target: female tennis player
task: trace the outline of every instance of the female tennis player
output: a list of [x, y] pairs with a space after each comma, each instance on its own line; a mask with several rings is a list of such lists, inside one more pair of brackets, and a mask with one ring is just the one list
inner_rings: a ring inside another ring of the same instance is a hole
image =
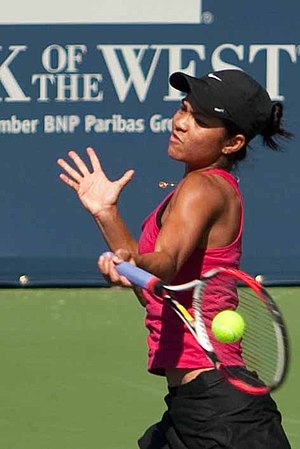
[[[261, 135], [265, 146], [277, 150], [279, 137], [287, 138], [291, 136], [282, 126], [282, 104], [272, 102], [266, 90], [246, 73], [235, 69], [210, 73], [200, 79], [178, 72], [171, 75], [169, 84], [186, 95], [174, 116], [168, 151], [169, 157], [185, 164], [185, 175], [175, 188], [144, 221], [139, 242], [135, 241], [119, 214], [117, 204], [120, 193], [135, 174], [131, 169], [113, 183], [107, 178], [93, 149], [86, 149], [92, 166], [92, 172], [76, 152], [69, 152], [73, 167], [64, 158], [57, 161], [64, 171], [59, 178], [76, 191], [81, 202], [93, 216], [110, 249], [115, 255], [108, 254], [99, 258], [98, 266], [112, 283], [131, 287], [130, 281], [116, 271], [116, 264], [124, 259], [173, 284], [181, 284], [200, 277], [214, 267], [239, 267], [243, 226], [243, 201], [236, 179], [231, 172], [234, 165], [246, 157], [248, 143], [257, 135]], [[140, 449], [268, 449], [286, 449], [290, 446], [281, 424], [281, 416], [271, 395], [253, 395], [242, 392], [230, 385], [219, 373], [190, 333], [166, 303], [147, 291], [134, 289], [146, 310], [146, 325], [148, 329], [149, 372], [167, 377], [168, 392], [165, 400], [167, 408], [160, 422], [152, 425], [138, 441]], [[187, 308], [191, 307], [192, 298], [186, 293], [179, 298]], [[229, 350], [224, 363], [230, 365], [235, 364], [235, 353]], [[216, 306], [211, 297], [211, 309]]]

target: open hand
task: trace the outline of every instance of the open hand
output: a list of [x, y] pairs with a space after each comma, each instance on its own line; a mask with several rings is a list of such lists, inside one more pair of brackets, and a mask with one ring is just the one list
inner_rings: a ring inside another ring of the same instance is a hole
[[74, 190], [77, 194], [82, 204], [90, 213], [96, 217], [104, 210], [112, 206], [116, 205], [120, 194], [123, 189], [132, 178], [134, 174], [133, 170], [126, 171], [122, 177], [115, 181], [110, 181], [106, 176], [102, 168], [99, 160], [94, 150], [88, 146], [87, 151], [92, 168], [90, 172], [86, 164], [75, 151], [69, 151], [68, 155], [73, 162], [76, 168], [74, 168], [65, 160], [61, 158], [57, 161], [58, 165], [66, 172], [60, 174], [60, 179]]

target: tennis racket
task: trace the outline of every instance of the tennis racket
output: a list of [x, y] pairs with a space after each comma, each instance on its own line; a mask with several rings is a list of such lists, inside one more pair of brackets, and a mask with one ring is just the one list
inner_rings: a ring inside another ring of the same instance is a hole
[[[266, 394], [278, 388], [283, 382], [287, 372], [288, 364], [288, 339], [286, 329], [282, 315], [274, 300], [261, 284], [247, 274], [239, 270], [231, 268], [218, 268], [208, 271], [203, 277], [181, 285], [170, 285], [153, 275], [127, 262], [123, 262], [116, 265], [116, 269], [119, 274], [124, 276], [134, 285], [146, 290], [168, 302], [178, 316], [182, 320], [206, 354], [211, 362], [234, 387], [249, 394], [260, 395]], [[211, 329], [211, 321], [216, 314], [224, 309], [235, 310], [242, 316], [246, 324], [244, 334], [238, 342], [230, 343], [221, 343], [214, 338]], [[192, 303], [192, 308], [187, 308], [178, 300], [178, 296], [187, 291], [191, 291]], [[234, 353], [237, 361], [233, 364], [227, 362], [228, 353]]]

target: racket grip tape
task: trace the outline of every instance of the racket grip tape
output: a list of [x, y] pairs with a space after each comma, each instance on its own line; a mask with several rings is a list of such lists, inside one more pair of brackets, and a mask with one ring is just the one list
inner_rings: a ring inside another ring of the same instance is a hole
[[121, 262], [115, 266], [116, 270], [120, 275], [124, 276], [134, 285], [143, 289], [145, 289], [157, 295], [161, 295], [163, 288], [164, 284], [162, 280], [150, 273], [127, 262]]

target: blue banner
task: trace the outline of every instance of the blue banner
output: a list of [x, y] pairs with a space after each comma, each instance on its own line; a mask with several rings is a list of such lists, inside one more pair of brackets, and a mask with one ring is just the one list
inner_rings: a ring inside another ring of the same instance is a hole
[[120, 210], [134, 236], [138, 237], [142, 220], [169, 190], [159, 187], [159, 182], [176, 182], [182, 175], [183, 168], [166, 155], [172, 116], [181, 98], [179, 93], [168, 85], [169, 74], [178, 70], [200, 75], [212, 70], [236, 67], [249, 73], [267, 88], [272, 99], [283, 101], [285, 108], [285, 126], [297, 136], [277, 153], [263, 148], [259, 139], [253, 141], [247, 159], [236, 169], [246, 206], [243, 269], [255, 275], [263, 274], [268, 283], [300, 283], [299, 206], [300, 181], [298, 173], [300, 161], [297, 139], [299, 123], [299, 42], [298, 31], [299, 5], [288, 9], [288, 3], [272, 2], [272, 9], [258, 1], [237, 3], [233, 0], [222, 2], [204, 0], [191, 3], [184, 16], [178, 12], [164, 9], [166, 16], [147, 16], [142, 5], [132, 24], [128, 18], [121, 23], [122, 17], [106, 16], [105, 22], [92, 23], [40, 23], [37, 16], [35, 23], [9, 23], [10, 15], [0, 26], [0, 129], [2, 156], [1, 197], [0, 206], [2, 221], [0, 268], [2, 285], [96, 285], [105, 282], [96, 268], [97, 257], [107, 248], [91, 217], [83, 210], [74, 193], [58, 180], [57, 157], [65, 157], [69, 149], [74, 149], [86, 158], [85, 147], [93, 146], [101, 160], [105, 171], [112, 180], [132, 167], [136, 176], [121, 195]]

